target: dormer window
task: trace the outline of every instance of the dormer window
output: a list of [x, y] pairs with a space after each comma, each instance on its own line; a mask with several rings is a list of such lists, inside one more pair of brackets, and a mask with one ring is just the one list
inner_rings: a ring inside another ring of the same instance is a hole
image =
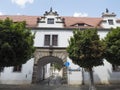
[[114, 24], [112, 19], [109, 19], [108, 22], [109, 25], [113, 25]]
[[84, 27], [89, 26], [87, 27], [92, 27], [92, 26], [87, 24], [83, 22], [81, 23], [76, 23], [70, 26], [79, 27]]
[[120, 20], [115, 21], [118, 23], [120, 23]]
[[54, 18], [48, 18], [47, 20], [47, 24], [54, 24]]
[[106, 20], [102, 20], [102, 23], [106, 23], [107, 21]]

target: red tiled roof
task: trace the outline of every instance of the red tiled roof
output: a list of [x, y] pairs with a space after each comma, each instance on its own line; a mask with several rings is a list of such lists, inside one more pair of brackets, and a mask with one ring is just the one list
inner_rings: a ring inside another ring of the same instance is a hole
[[101, 23], [102, 18], [98, 18], [84, 17], [65, 17], [64, 16], [65, 20], [66, 27], [70, 27], [72, 25], [77, 23], [82, 22], [90, 26], [95, 27], [99, 27], [100, 21]]
[[[65, 27], [68, 28], [72, 28], [73, 27], [74, 29], [74, 26], [71, 26], [76, 24], [79, 23], [83, 23], [92, 27], [101, 27], [99, 25], [102, 19], [103, 18], [98, 18], [84, 17], [69, 17], [65, 16], [67, 17], [61, 17], [64, 18], [65, 22]], [[37, 18], [41, 16], [32, 16], [18, 15], [12, 15], [14, 16], [10, 15], [2, 15], [1, 14], [0, 19], [2, 19], [2, 20], [8, 17], [14, 21], [15, 22], [26, 21], [28, 27], [36, 27], [37, 25]], [[82, 25], [81, 27], [83, 27]]]
[[11, 19], [15, 22], [27, 21], [26, 22], [27, 26], [30, 27], [35, 27], [37, 24], [37, 20], [38, 16], [32, 16], [18, 15], [13, 16], [15, 15], [11, 16], [13, 15], [1, 15], [0, 18], [2, 20], [8, 17]]

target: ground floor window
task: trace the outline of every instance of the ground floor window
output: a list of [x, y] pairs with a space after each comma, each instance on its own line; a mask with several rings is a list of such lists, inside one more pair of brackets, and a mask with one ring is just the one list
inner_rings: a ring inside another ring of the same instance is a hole
[[13, 72], [21, 72], [22, 70], [22, 65], [18, 65], [13, 67]]
[[3, 72], [4, 71], [4, 67], [0, 67], [0, 72]]
[[116, 72], [120, 71], [120, 66], [118, 65], [112, 65], [112, 70]]

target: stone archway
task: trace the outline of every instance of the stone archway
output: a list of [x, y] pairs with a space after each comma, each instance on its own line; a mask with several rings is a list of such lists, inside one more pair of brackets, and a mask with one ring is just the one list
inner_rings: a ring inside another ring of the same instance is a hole
[[[38, 82], [45, 79], [45, 78], [44, 74], [45, 74], [44, 66], [49, 63], [55, 63], [59, 64], [62, 68], [64, 65], [64, 63], [60, 58], [52, 56], [48, 56], [41, 58], [38, 62], [37, 75], [36, 77]], [[44, 73], [43, 73], [43, 72], [44, 72]]]
[[[65, 63], [67, 59], [67, 55], [66, 48], [56, 48], [50, 47], [52, 48], [48, 47], [50, 48], [37, 48], [35, 52], [35, 57], [33, 70], [32, 83], [37, 83], [39, 80], [39, 75], [38, 77], [39, 72], [40, 64], [42, 66], [48, 63], [53, 62], [64, 64], [64, 61]], [[63, 73], [64, 83], [67, 83], [67, 70], [65, 66], [63, 64]]]

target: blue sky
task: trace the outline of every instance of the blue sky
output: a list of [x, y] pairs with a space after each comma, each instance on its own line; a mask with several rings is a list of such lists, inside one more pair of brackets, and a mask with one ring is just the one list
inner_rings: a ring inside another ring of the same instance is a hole
[[44, 14], [44, 12], [49, 10], [51, 6], [53, 9], [54, 10], [58, 12], [60, 16], [71, 16], [75, 15], [82, 16], [97, 17], [101, 17], [101, 13], [105, 11], [106, 8], [108, 8], [110, 12], [113, 12], [117, 14], [117, 17], [120, 17], [120, 0], [0, 0], [0, 15], [18, 15], [16, 14], [25, 15], [33, 15], [37, 16], [40, 15], [40, 16]]

